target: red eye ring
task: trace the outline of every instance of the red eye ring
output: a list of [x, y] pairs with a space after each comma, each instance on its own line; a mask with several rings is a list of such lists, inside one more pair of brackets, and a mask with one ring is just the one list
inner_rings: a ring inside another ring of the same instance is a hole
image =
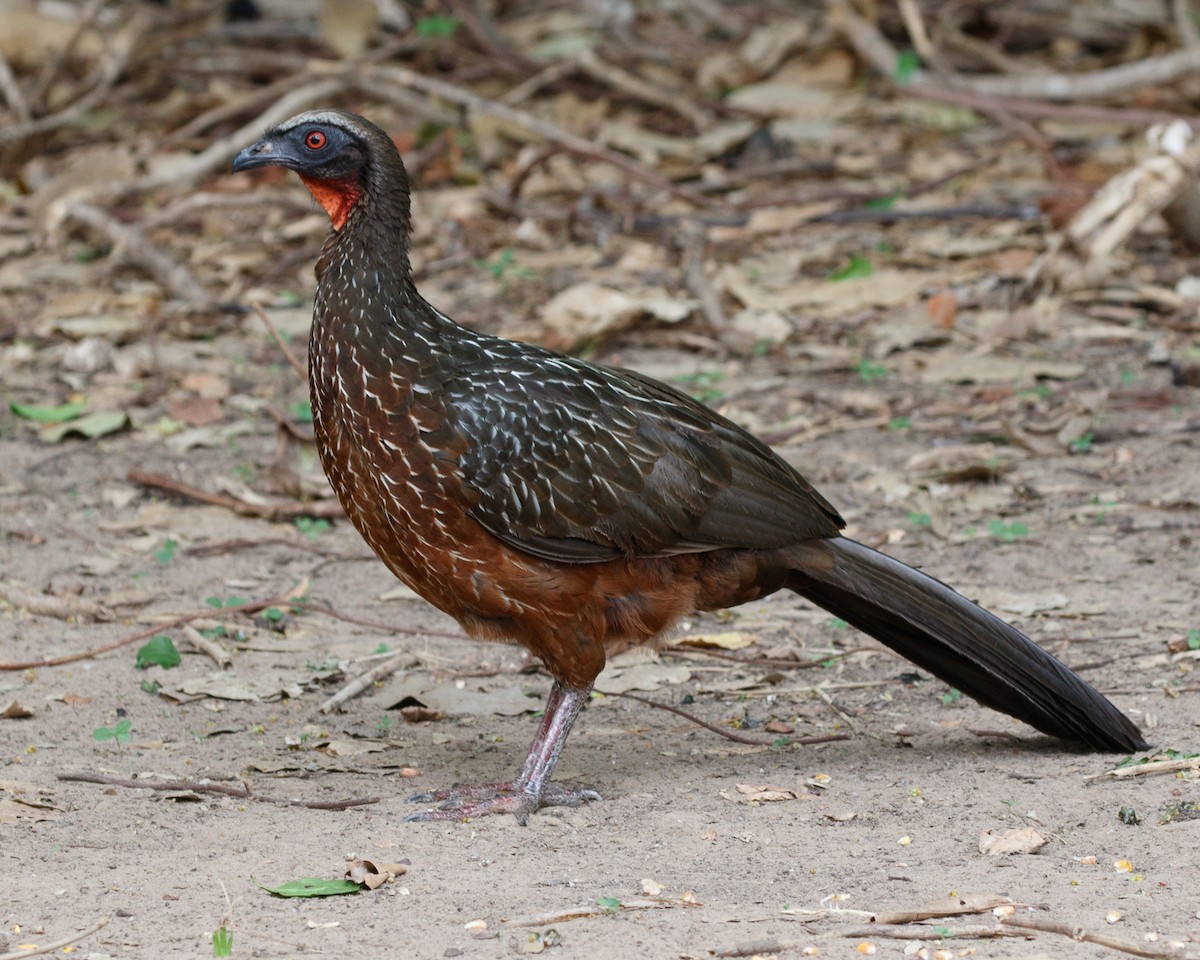
[[313, 150], [319, 150], [325, 146], [327, 142], [327, 137], [322, 131], [313, 129], [304, 136], [304, 142], [307, 147]]

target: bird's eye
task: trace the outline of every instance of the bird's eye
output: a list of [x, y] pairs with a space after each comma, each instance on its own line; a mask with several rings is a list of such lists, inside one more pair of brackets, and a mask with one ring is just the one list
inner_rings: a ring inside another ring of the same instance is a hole
[[313, 150], [318, 150], [324, 147], [327, 142], [327, 137], [322, 131], [313, 129], [305, 135], [304, 141], [307, 147]]

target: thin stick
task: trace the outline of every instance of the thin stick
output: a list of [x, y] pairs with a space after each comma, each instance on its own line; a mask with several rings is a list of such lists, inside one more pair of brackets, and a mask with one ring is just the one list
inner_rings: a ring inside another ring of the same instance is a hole
[[204, 636], [194, 627], [186, 623], [182, 628], [183, 635], [198, 651], [208, 656], [223, 670], [227, 670], [233, 667], [233, 659], [231, 654], [220, 644], [214, 640]]
[[276, 326], [269, 318], [260, 305], [255, 304], [254, 308], [288, 362], [303, 382], [307, 382], [308, 376], [307, 371], [282, 337]]
[[343, 703], [370, 688], [378, 681], [393, 674], [404, 667], [420, 661], [408, 651], [403, 651], [361, 675], [343, 687], [318, 707], [318, 713], [327, 715]]
[[1183, 957], [1192, 960], [1198, 955], [1193, 952], [1184, 952], [1181, 948], [1165, 949], [1156, 949], [1133, 942], [1103, 934], [1090, 933], [1080, 928], [1054, 921], [1019, 917], [1001, 918], [1001, 924], [1025, 930], [1058, 934], [1079, 941], [1092, 943], [1140, 957], [1156, 960], [1178, 960]]
[[746, 737], [709, 723], [687, 712], [675, 707], [625, 692], [607, 692], [596, 690], [603, 695], [631, 699], [651, 707], [672, 713], [734, 742], [755, 746], [794, 745], [813, 745], [851, 739], [844, 734], [804, 738], [786, 738], [786, 742], [781, 745], [779, 739], [770, 740]]
[[157, 782], [119, 778], [85, 772], [59, 773], [56, 778], [60, 781], [93, 783], [103, 785], [163, 792], [189, 791], [197, 793], [218, 795], [278, 805], [326, 810], [340, 810], [382, 802], [380, 797], [350, 798], [334, 801], [311, 801], [281, 798], [253, 793], [244, 781], [239, 787], [232, 787], [205, 781], [179, 781]]
[[133, 263], [142, 269], [174, 296], [195, 306], [210, 302], [211, 297], [186, 266], [173, 260], [158, 247], [154, 245], [135, 227], [118, 221], [110, 214], [88, 203], [76, 203], [65, 210], [65, 218], [76, 220], [100, 232]]
[[110, 921], [111, 917], [104, 917], [82, 932], [32, 949], [24, 949], [0, 954], [0, 960], [20, 960], [24, 958], [53, 952], [77, 942], [95, 933], [106, 926]]
[[225, 508], [241, 515], [261, 518], [273, 521], [293, 519], [297, 517], [340, 518], [345, 515], [341, 505], [335, 501], [306, 502], [293, 500], [262, 504], [256, 504], [231, 496], [214, 494], [159, 474], [149, 473], [134, 469], [127, 472], [127, 479], [132, 483], [163, 490], [204, 503]]

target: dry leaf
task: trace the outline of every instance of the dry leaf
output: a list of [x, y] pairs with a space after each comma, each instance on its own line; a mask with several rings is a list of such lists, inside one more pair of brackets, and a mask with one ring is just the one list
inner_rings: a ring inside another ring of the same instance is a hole
[[33, 717], [33, 712], [27, 708], [19, 704], [19, 702], [14, 700], [10, 704], [3, 712], [0, 712], [0, 719], [12, 720], [13, 719], [27, 719]]
[[998, 835], [990, 829], [981, 832], [979, 840], [979, 851], [985, 855], [992, 856], [1037, 853], [1047, 842], [1047, 838], [1032, 828], [1020, 828], [1006, 831]]
[[704, 648], [714, 648], [728, 650], [735, 650], [743, 648], [756, 643], [756, 637], [750, 634], [738, 631], [692, 634], [678, 638], [676, 644]]
[[797, 799], [798, 795], [794, 790], [766, 785], [736, 784], [736, 792], [726, 791], [721, 791], [719, 795], [725, 799], [741, 804], [750, 804], [772, 802], [779, 802]]
[[349, 865], [344, 875], [345, 878], [372, 890], [406, 873], [408, 869], [407, 863], [378, 863], [365, 859], [354, 859], [348, 861]]

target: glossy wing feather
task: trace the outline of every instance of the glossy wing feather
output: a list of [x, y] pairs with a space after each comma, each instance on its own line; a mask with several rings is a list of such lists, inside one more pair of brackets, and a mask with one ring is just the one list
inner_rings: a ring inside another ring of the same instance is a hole
[[470, 513], [486, 530], [515, 547], [550, 560], [576, 563], [599, 562], [622, 556], [660, 556], [733, 547], [770, 549], [837, 533], [843, 522], [834, 508], [774, 452], [739, 427], [670, 386], [641, 375], [609, 369], [534, 348], [479, 337], [471, 349], [455, 350], [455, 368], [446, 385], [446, 412], [455, 429], [471, 439], [459, 465], [466, 484], [476, 497]]

